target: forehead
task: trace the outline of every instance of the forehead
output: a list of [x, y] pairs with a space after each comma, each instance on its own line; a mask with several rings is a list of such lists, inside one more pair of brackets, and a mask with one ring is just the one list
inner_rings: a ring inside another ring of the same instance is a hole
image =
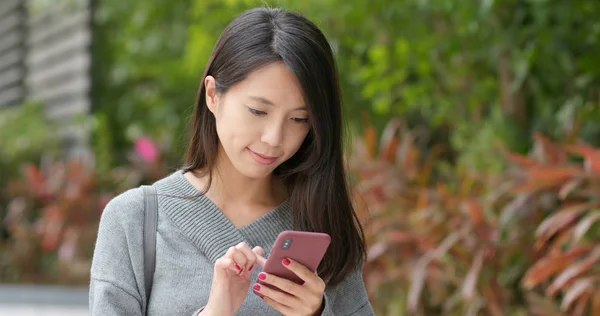
[[280, 62], [276, 62], [267, 65], [253, 71], [242, 81], [230, 88], [230, 92], [238, 97], [245, 98], [253, 102], [258, 102], [257, 97], [271, 101], [275, 106], [289, 108], [297, 108], [305, 105], [303, 92], [300, 84], [293, 72], [284, 64]]

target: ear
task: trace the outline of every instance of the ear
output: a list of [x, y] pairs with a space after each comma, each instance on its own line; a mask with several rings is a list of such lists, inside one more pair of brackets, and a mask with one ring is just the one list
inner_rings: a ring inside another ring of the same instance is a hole
[[215, 79], [214, 77], [209, 75], [205, 78], [204, 82], [205, 88], [205, 98], [207, 106], [212, 113], [215, 114], [217, 108], [218, 102], [218, 94], [216, 88], [216, 84]]

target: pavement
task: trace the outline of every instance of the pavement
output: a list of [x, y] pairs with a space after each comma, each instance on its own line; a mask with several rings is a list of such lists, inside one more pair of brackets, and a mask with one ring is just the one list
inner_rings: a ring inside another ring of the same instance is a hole
[[88, 288], [76, 288], [57, 286], [23, 285], [14, 285], [0, 284], [0, 316], [31, 316], [35, 315], [56, 316], [81, 316], [88, 315]]
[[12, 306], [0, 305], [0, 316], [37, 316], [41, 315], [48, 316], [85, 316], [89, 315], [87, 308], [64, 307], [52, 306], [41, 305], [31, 306]]

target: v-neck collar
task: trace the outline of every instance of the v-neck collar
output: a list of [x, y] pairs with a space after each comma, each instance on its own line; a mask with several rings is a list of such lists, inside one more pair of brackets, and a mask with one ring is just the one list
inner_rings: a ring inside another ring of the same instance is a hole
[[[156, 184], [159, 191], [159, 207], [164, 209], [166, 215], [174, 224], [198, 246], [200, 251], [213, 262], [224, 255], [230, 246], [234, 246], [242, 241], [246, 241], [251, 247], [262, 246], [267, 252], [281, 230], [291, 229], [292, 224], [289, 212], [289, 201], [285, 201], [278, 206], [257, 219], [242, 227], [237, 228], [213, 202], [193, 186], [183, 175], [183, 171], [179, 170], [170, 176], [176, 181], [176, 185], [161, 186], [160, 182]], [[169, 197], [160, 198], [161, 194], [169, 195]]]

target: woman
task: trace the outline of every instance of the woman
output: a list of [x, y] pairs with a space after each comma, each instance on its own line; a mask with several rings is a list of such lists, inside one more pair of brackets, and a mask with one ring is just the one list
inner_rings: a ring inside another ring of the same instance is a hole
[[[373, 315], [361, 275], [361, 263], [365, 253], [363, 234], [349, 197], [343, 163], [341, 101], [336, 69], [330, 46], [319, 29], [305, 18], [283, 10], [259, 8], [248, 11], [236, 18], [222, 33], [207, 64], [198, 93], [185, 167], [156, 183], [159, 211], [156, 251], [156, 267], [150, 298], [146, 297], [143, 273], [143, 237], [144, 197], [140, 188], [127, 191], [111, 201], [104, 210], [99, 229], [91, 272], [90, 307], [92, 315], [319, 315]], [[285, 260], [284, 264], [306, 282], [300, 285], [260, 271], [279, 232], [291, 230], [326, 232], [331, 236], [331, 244], [317, 272], [313, 273], [297, 262]], [[255, 283], [258, 279], [286, 290], [286, 294]]]

